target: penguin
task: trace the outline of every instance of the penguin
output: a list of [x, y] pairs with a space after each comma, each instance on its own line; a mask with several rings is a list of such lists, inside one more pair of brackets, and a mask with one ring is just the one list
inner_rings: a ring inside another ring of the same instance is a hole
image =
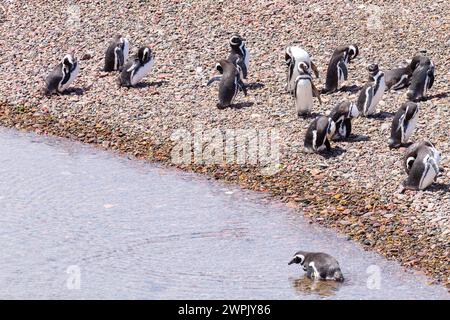
[[62, 93], [70, 86], [77, 76], [79, 72], [79, 64], [76, 58], [70, 54], [67, 54], [57, 66], [50, 73], [45, 80], [46, 85], [44, 91], [45, 94]]
[[435, 75], [435, 65], [428, 57], [421, 55], [413, 57], [413, 61], [416, 65], [415, 69], [412, 74], [411, 83], [408, 90], [407, 95], [408, 100], [412, 101], [416, 101], [421, 100], [426, 96], [428, 90], [433, 86]]
[[409, 177], [403, 182], [403, 190], [424, 190], [434, 182], [440, 171], [439, 165], [440, 161], [440, 154], [431, 142], [427, 141], [423, 141], [411, 145], [407, 150], [404, 157], [404, 164], [405, 170]]
[[359, 116], [359, 111], [355, 103], [346, 101], [340, 103], [336, 105], [329, 115], [336, 125], [336, 129], [335, 133], [332, 138], [334, 140], [336, 139], [347, 138], [350, 136], [352, 128], [351, 123], [352, 118], [355, 118]]
[[388, 140], [388, 144], [390, 148], [398, 148], [405, 145], [408, 141], [413, 132], [417, 122], [417, 117], [419, 109], [417, 104], [409, 101], [402, 104], [402, 105], [396, 113], [392, 122], [390, 139]]
[[379, 68], [377, 64], [372, 64], [368, 66], [369, 76], [369, 82], [365, 84], [361, 90], [357, 102], [357, 106], [360, 112], [363, 116], [367, 116], [371, 115], [375, 113], [376, 107], [382, 97], [385, 90], [385, 78], [384, 73]]
[[208, 81], [207, 86], [209, 86], [212, 82], [220, 80], [219, 89], [219, 101], [217, 105], [218, 109], [223, 109], [233, 104], [233, 102], [239, 90], [243, 91], [245, 96], [247, 95], [247, 91], [245, 86], [241, 79], [241, 70], [239, 65], [236, 66], [231, 62], [227, 60], [220, 60], [216, 67], [217, 71], [223, 76], [219, 77], [214, 77]]
[[127, 39], [117, 35], [111, 42], [105, 53], [105, 63], [103, 71], [108, 72], [116, 71], [120, 71], [128, 58], [129, 52], [129, 43]]
[[121, 86], [129, 87], [134, 86], [139, 82], [149, 73], [151, 69], [154, 64], [154, 57], [150, 48], [148, 47], [141, 47], [138, 51], [137, 56], [129, 60], [123, 67], [119, 77], [119, 82]]
[[304, 145], [304, 151], [308, 153], [315, 152], [320, 152], [324, 150], [330, 151], [331, 149], [330, 141], [335, 132], [336, 128], [334, 121], [330, 117], [324, 116], [320, 116], [314, 119], [308, 128], [305, 136]]
[[333, 53], [327, 68], [327, 73], [325, 86], [322, 90], [322, 93], [331, 93], [336, 91], [339, 87], [342, 81], [347, 80], [348, 76], [347, 66], [351, 61], [357, 57], [359, 53], [359, 48], [355, 45], [349, 45], [347, 46], [341, 46], [336, 49]]
[[288, 46], [285, 51], [285, 62], [288, 67], [287, 77], [287, 81], [286, 90], [289, 92], [293, 92], [295, 88], [295, 81], [298, 76], [298, 64], [303, 61], [308, 67], [308, 73], [311, 74], [311, 70], [314, 72], [316, 77], [319, 77], [319, 73], [317, 68], [311, 59], [310, 55], [303, 49], [299, 47], [295, 46]]
[[398, 90], [406, 88], [409, 86], [412, 75], [417, 65], [416, 61], [412, 60], [407, 66], [386, 71], [385, 74], [385, 80], [386, 86], [385, 91], [392, 90]]
[[229, 41], [230, 49], [230, 53], [228, 59], [228, 61], [240, 67], [241, 77], [243, 79], [247, 79], [247, 75], [249, 66], [250, 53], [246, 46], [246, 43], [244, 38], [237, 34], [236, 34], [231, 37]]
[[321, 280], [332, 280], [340, 282], [344, 281], [344, 278], [338, 262], [336, 259], [328, 254], [319, 252], [311, 252], [299, 251], [294, 254], [292, 259], [287, 265], [296, 264], [300, 264], [306, 273], [307, 277], [312, 279]]
[[317, 96], [321, 105], [320, 93], [314, 85], [312, 81], [312, 78], [309, 72], [309, 68], [307, 64], [303, 61], [298, 63], [298, 69], [297, 71], [298, 75], [295, 80], [294, 96], [295, 100], [296, 109], [298, 116], [304, 116], [310, 114], [313, 104], [313, 96]]

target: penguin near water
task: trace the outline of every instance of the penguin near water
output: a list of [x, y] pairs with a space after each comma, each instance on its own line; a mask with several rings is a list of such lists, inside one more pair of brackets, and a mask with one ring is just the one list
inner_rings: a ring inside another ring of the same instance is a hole
[[320, 93], [314, 85], [312, 79], [311, 75], [308, 70], [309, 70], [308, 65], [304, 62], [300, 62], [298, 65], [298, 75], [295, 80], [295, 84], [294, 93], [295, 103], [297, 114], [302, 117], [310, 114], [313, 104], [313, 96], [318, 97], [319, 102], [321, 105]]
[[123, 67], [119, 77], [119, 82], [121, 86], [128, 87], [134, 87], [138, 83], [150, 72], [152, 67], [154, 64], [154, 56], [150, 48], [144, 46], [139, 49], [137, 55], [133, 58], [128, 60]]
[[347, 138], [350, 136], [352, 128], [351, 122], [353, 118], [359, 117], [359, 111], [355, 103], [346, 101], [340, 103], [335, 106], [329, 115], [334, 122], [336, 126], [335, 134], [332, 136], [333, 140], [338, 139]]
[[[411, 83], [408, 90], [407, 95], [408, 100], [412, 101], [416, 101], [424, 99], [428, 91], [433, 85], [435, 77], [435, 66], [433, 62], [427, 57], [423, 55], [418, 55], [413, 58], [413, 61], [416, 65], [415, 69], [412, 74]], [[424, 53], [424, 51], [421, 52]]]
[[409, 177], [403, 182], [403, 190], [423, 190], [432, 184], [436, 179], [440, 171], [439, 165], [440, 161], [440, 154], [431, 142], [427, 141], [423, 141], [411, 145], [407, 150], [404, 157], [404, 164], [405, 170]]
[[412, 134], [417, 122], [418, 114], [419, 109], [417, 104], [409, 101], [403, 104], [396, 113], [392, 122], [391, 130], [391, 134], [390, 138], [388, 142], [390, 148], [398, 148], [405, 145], [408, 141]]
[[218, 109], [223, 109], [232, 105], [239, 91], [243, 91], [245, 96], [247, 95], [247, 91], [245, 86], [241, 79], [241, 71], [239, 65], [236, 66], [231, 62], [227, 60], [220, 60], [216, 66], [216, 70], [223, 76], [219, 77], [214, 77], [208, 81], [207, 86], [209, 86], [212, 82], [220, 80], [219, 87], [219, 101], [217, 105]]
[[103, 71], [108, 72], [116, 71], [120, 71], [128, 58], [129, 52], [129, 43], [127, 39], [118, 35], [111, 41], [111, 42], [107, 49], [105, 53], [105, 62]]
[[45, 86], [44, 93], [47, 94], [58, 93], [62, 93], [69, 88], [77, 76], [79, 71], [79, 64], [76, 58], [70, 54], [66, 54], [62, 60], [51, 72], [45, 79]]
[[381, 99], [385, 90], [385, 78], [384, 73], [379, 68], [377, 64], [370, 64], [367, 68], [369, 72], [369, 82], [365, 84], [361, 90], [357, 101], [357, 105], [358, 109], [363, 116], [369, 116], [374, 114], [376, 110], [377, 105]]
[[246, 46], [246, 42], [244, 38], [237, 34], [236, 34], [231, 37], [229, 41], [230, 49], [230, 53], [228, 59], [228, 61], [232, 62], [235, 66], [240, 66], [241, 78], [243, 79], [247, 79], [248, 70], [249, 66], [250, 53]]
[[339, 87], [342, 82], [348, 78], [348, 72], [347, 67], [350, 62], [357, 57], [359, 53], [359, 48], [355, 45], [339, 46], [333, 53], [327, 68], [327, 73], [325, 86], [322, 90], [322, 93], [331, 93], [336, 91]]
[[298, 66], [300, 62], [304, 63], [308, 66], [307, 70], [310, 75], [312, 70], [317, 78], [319, 77], [319, 73], [317, 68], [311, 59], [310, 55], [303, 49], [299, 47], [295, 46], [288, 46], [285, 51], [285, 62], [288, 67], [287, 75], [287, 79], [286, 90], [289, 92], [293, 92], [295, 88], [295, 82], [298, 76]]
[[307, 277], [312, 279], [319, 280], [332, 280], [340, 282], [344, 281], [344, 278], [338, 262], [337, 260], [328, 254], [319, 252], [315, 253], [316, 252], [297, 251], [294, 255], [292, 259], [287, 265], [296, 264], [300, 264], [303, 269], [306, 273]]
[[334, 121], [330, 117], [324, 116], [319, 116], [315, 119], [314, 119], [308, 128], [305, 136], [304, 145], [304, 151], [307, 153], [317, 152], [321, 152], [325, 150], [331, 151], [330, 141], [335, 132], [336, 128]]

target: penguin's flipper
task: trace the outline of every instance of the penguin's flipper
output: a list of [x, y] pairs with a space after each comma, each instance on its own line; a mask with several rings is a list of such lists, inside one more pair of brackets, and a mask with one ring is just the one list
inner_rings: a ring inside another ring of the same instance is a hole
[[434, 82], [434, 77], [435, 79], [434, 72], [434, 68], [432, 68], [427, 72], [428, 74], [429, 80], [427, 88], [429, 89], [433, 86]]
[[212, 84], [212, 83], [216, 81], [220, 81], [222, 77], [221, 76], [217, 76], [212, 78], [207, 82], [206, 86], [208, 86]]
[[247, 67], [243, 61], [241, 62], [239, 63], [241, 64], [239, 64], [241, 68], [243, 77], [245, 79], [247, 79]]
[[243, 91], [244, 95], [247, 96], [247, 91], [246, 86], [239, 77], [237, 82], [238, 82], [239, 89], [242, 91]]
[[311, 62], [311, 68], [313, 71], [317, 79], [318, 77], [319, 79], [319, 72], [316, 65], [311, 61], [310, 64]]
[[315, 86], [313, 82], [311, 80], [311, 84], [313, 95], [313, 96], [318, 98], [320, 105], [322, 105], [321, 97], [320, 96], [320, 92]]
[[325, 140], [325, 144], [327, 151], [331, 151], [331, 145], [329, 140], [328, 139], [327, 137]]

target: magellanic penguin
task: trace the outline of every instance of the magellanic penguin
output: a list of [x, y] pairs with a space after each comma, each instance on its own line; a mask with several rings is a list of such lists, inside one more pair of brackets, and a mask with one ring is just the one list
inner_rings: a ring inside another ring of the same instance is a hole
[[409, 101], [410, 102], [403, 103], [397, 112], [392, 122], [391, 130], [391, 134], [390, 138], [388, 142], [390, 148], [398, 148], [405, 145], [408, 141], [412, 134], [417, 122], [417, 117], [419, 109], [417, 104]]
[[240, 67], [241, 78], [247, 79], [249, 64], [250, 54], [248, 48], [247, 50], [245, 39], [240, 36], [236, 34], [231, 37], [229, 41], [230, 47], [231, 48], [228, 60], [234, 64]]
[[412, 75], [411, 83], [408, 90], [407, 95], [408, 100], [415, 101], [421, 100], [426, 96], [427, 92], [432, 86], [434, 82], [435, 74], [435, 68], [434, 64], [428, 57], [424, 56], [415, 56], [412, 63], [416, 63], [416, 67]]
[[288, 67], [287, 76], [287, 81], [286, 90], [289, 92], [293, 92], [295, 88], [295, 81], [298, 76], [298, 64], [301, 62], [305, 63], [308, 67], [308, 72], [310, 75], [312, 70], [317, 78], [319, 77], [319, 73], [317, 68], [311, 60], [310, 55], [303, 49], [299, 47], [295, 46], [290, 46], [286, 48], [285, 55], [285, 62]]
[[351, 123], [352, 118], [355, 118], [359, 116], [359, 111], [355, 103], [346, 101], [340, 103], [336, 105], [329, 115], [335, 123], [336, 127], [336, 131], [332, 138], [335, 139], [347, 138], [350, 136], [352, 128]]
[[341, 46], [336, 49], [333, 53], [328, 66], [325, 86], [322, 90], [322, 93], [331, 93], [337, 90], [342, 82], [348, 78], [348, 72], [347, 67], [351, 60], [355, 59], [359, 53], [359, 48], [355, 45], [350, 45], [348, 46]]
[[386, 71], [385, 70], [385, 75], [386, 91], [391, 90], [398, 90], [406, 88], [409, 86], [413, 72], [417, 66], [417, 62], [413, 59], [407, 66]]
[[440, 161], [440, 154], [431, 142], [427, 141], [423, 141], [411, 145], [407, 150], [404, 157], [404, 164], [405, 170], [409, 177], [403, 182], [403, 190], [423, 190], [432, 184], [437, 177], [440, 171], [439, 165]]
[[64, 57], [61, 63], [57, 65], [47, 77], [45, 80], [46, 86], [44, 92], [46, 94], [59, 93], [63, 93], [72, 83], [75, 79], [78, 74], [79, 70], [79, 65], [77, 59], [73, 56], [67, 53]]
[[227, 60], [220, 60], [216, 67], [217, 71], [223, 76], [219, 77], [214, 77], [207, 83], [208, 87], [214, 81], [220, 80], [219, 89], [219, 101], [217, 105], [218, 109], [223, 109], [233, 104], [235, 98], [239, 91], [240, 90], [244, 92], [244, 95], [247, 95], [247, 91], [245, 86], [241, 79], [241, 73], [239, 64], [236, 66], [231, 62]]
[[150, 72], [152, 67], [154, 63], [154, 57], [150, 48], [148, 47], [141, 47], [138, 51], [137, 56], [133, 58], [128, 60], [123, 67], [119, 77], [119, 81], [120, 85], [127, 87], [135, 86], [138, 83]]
[[344, 281], [344, 278], [337, 260], [328, 254], [319, 252], [317, 253], [311, 252], [299, 251], [294, 254], [292, 259], [287, 265], [296, 264], [300, 264], [306, 273], [307, 277], [312, 279], [319, 280], [332, 280], [341, 282]]
[[335, 132], [336, 127], [334, 121], [330, 117], [324, 116], [320, 116], [314, 119], [308, 128], [305, 136], [304, 145], [304, 151], [308, 153], [315, 152], [320, 152], [325, 150], [330, 151], [331, 149], [330, 141]]
[[298, 116], [310, 115], [313, 104], [313, 96], [318, 97], [319, 102], [321, 105], [320, 93], [314, 85], [312, 79], [311, 75], [308, 70], [309, 70], [308, 65], [304, 62], [300, 62], [298, 65], [298, 75], [295, 80], [294, 96], [296, 109]]
[[105, 53], [105, 63], [103, 71], [108, 72], [116, 71], [120, 71], [128, 58], [129, 52], [129, 43], [127, 39], [117, 35], [111, 42]]
[[374, 114], [376, 110], [377, 105], [381, 99], [385, 90], [385, 80], [384, 73], [379, 69], [377, 64], [372, 64], [368, 66], [369, 76], [369, 82], [365, 84], [361, 90], [357, 101], [357, 105], [358, 109], [363, 116], [368, 116]]

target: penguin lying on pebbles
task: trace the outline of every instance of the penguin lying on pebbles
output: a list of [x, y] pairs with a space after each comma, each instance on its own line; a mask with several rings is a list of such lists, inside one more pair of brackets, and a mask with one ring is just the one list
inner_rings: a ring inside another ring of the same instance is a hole
[[379, 68], [377, 64], [372, 64], [367, 67], [369, 74], [369, 82], [365, 84], [361, 90], [357, 101], [357, 105], [358, 109], [363, 116], [368, 116], [374, 114], [376, 110], [377, 105], [381, 99], [385, 90], [385, 81], [384, 74]]
[[79, 65], [77, 59], [73, 56], [67, 53], [64, 57], [61, 63], [57, 65], [47, 77], [45, 80], [46, 85], [44, 91], [45, 94], [62, 93], [70, 86], [77, 76], [79, 71]]
[[141, 47], [138, 51], [138, 53], [136, 57], [128, 61], [123, 67], [119, 77], [119, 82], [121, 86], [130, 87], [134, 86], [138, 83], [150, 72], [152, 67], [154, 63], [154, 58], [152, 54], [151, 49], [147, 47]]
[[440, 154], [431, 142], [427, 141], [423, 141], [411, 145], [407, 150], [404, 157], [404, 164], [405, 170], [409, 177], [404, 182], [402, 191], [409, 190], [423, 190], [432, 184], [437, 177], [440, 171], [439, 165], [440, 161]]
[[308, 278], [320, 280], [332, 280], [341, 282], [344, 281], [344, 278], [340, 268], [339, 264], [336, 259], [329, 255], [325, 253], [317, 253], [311, 252], [299, 251], [294, 254], [293, 259], [287, 264], [290, 265], [294, 263], [302, 266], [303, 270], [307, 272], [306, 274]]
[[409, 86], [412, 75], [417, 65], [417, 61], [413, 60], [405, 67], [397, 68], [385, 72], [385, 77], [386, 91], [391, 90], [399, 90], [405, 88]]
[[342, 82], [347, 79], [348, 75], [347, 66], [351, 60], [355, 59], [359, 53], [359, 48], [355, 45], [351, 45], [347, 46], [340, 46], [333, 52], [332, 56], [328, 65], [326, 81], [325, 86], [322, 90], [322, 93], [331, 93], [337, 90]]
[[297, 71], [298, 75], [295, 80], [294, 96], [296, 109], [298, 116], [302, 117], [310, 114], [313, 104], [313, 96], [318, 97], [319, 102], [321, 105], [320, 93], [314, 85], [310, 74], [308, 65], [303, 61], [298, 64], [298, 69]]
[[[411, 82], [407, 95], [408, 100], [415, 101], [423, 99], [426, 95], [428, 90], [433, 86], [435, 75], [435, 67], [433, 62], [429, 58], [424, 55], [420, 55], [413, 58], [413, 61], [416, 65], [414, 72], [413, 71]], [[421, 51], [422, 54], [423, 54], [427, 51]]]
[[315, 118], [308, 128], [305, 136], [304, 145], [304, 151], [308, 153], [316, 152], [320, 152], [324, 150], [330, 151], [331, 149], [330, 141], [335, 132], [336, 127], [334, 121], [330, 117], [322, 116]]
[[246, 47], [245, 39], [240, 36], [236, 34], [231, 37], [229, 41], [230, 46], [231, 50], [227, 61], [234, 63], [233, 64], [240, 67], [239, 71], [241, 72], [241, 78], [247, 79], [249, 64], [250, 55], [248, 50]]
[[332, 138], [335, 139], [347, 138], [350, 136], [352, 128], [351, 124], [351, 120], [359, 116], [359, 111], [355, 103], [346, 101], [340, 103], [336, 105], [329, 115], [336, 125], [336, 129], [335, 133]]
[[111, 42], [105, 53], [105, 63], [103, 71], [108, 72], [116, 71], [120, 71], [128, 58], [129, 50], [129, 43], [127, 39], [117, 35]]
[[417, 122], [417, 117], [419, 109], [417, 104], [413, 102], [407, 102], [402, 104], [402, 105], [396, 113], [392, 122], [391, 130], [391, 134], [390, 138], [388, 142], [390, 148], [398, 148], [405, 145], [408, 141], [412, 134]]
[[236, 66], [231, 62], [227, 60], [220, 60], [216, 67], [217, 71], [223, 75], [220, 77], [214, 77], [208, 81], [207, 86], [209, 86], [212, 82], [220, 80], [219, 87], [219, 101], [217, 105], [218, 109], [223, 109], [233, 104], [235, 98], [240, 90], [244, 92], [244, 95], [247, 95], [247, 91], [245, 86], [241, 79], [241, 72], [239, 64]]
[[300, 62], [304, 63], [308, 66], [307, 70], [310, 75], [312, 70], [317, 78], [319, 77], [319, 73], [317, 68], [311, 60], [310, 55], [303, 49], [299, 47], [295, 46], [290, 46], [286, 48], [285, 55], [285, 62], [288, 67], [287, 77], [287, 81], [286, 90], [289, 92], [293, 92], [295, 88], [295, 82], [299, 74], [298, 66]]

